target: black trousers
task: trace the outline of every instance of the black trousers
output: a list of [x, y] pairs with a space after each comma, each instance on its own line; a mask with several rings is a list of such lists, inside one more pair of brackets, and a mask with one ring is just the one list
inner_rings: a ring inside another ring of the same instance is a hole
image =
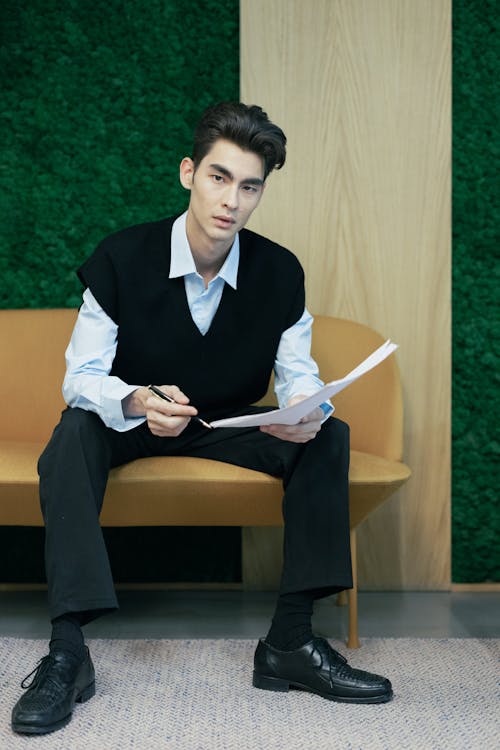
[[40, 496], [46, 531], [45, 557], [51, 618], [70, 612], [84, 612], [85, 623], [118, 606], [108, 558], [99, 522], [109, 469], [141, 457], [164, 455], [196, 456], [218, 460], [265, 472], [283, 479], [284, 559], [280, 591], [284, 593], [315, 589], [326, 595], [352, 586], [351, 562], [349, 540], [348, 478], [349, 456], [349, 430], [346, 424], [334, 418], [328, 419], [312, 441], [301, 445], [279, 440], [262, 432], [257, 428], [222, 428], [210, 431], [192, 421], [178, 438], [162, 438], [152, 435], [146, 423], [124, 433], [107, 428], [96, 414], [76, 408], [64, 410], [61, 419], [39, 461]]

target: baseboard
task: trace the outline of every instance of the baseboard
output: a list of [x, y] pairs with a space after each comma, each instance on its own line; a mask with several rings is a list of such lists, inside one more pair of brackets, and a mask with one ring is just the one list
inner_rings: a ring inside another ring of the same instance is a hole
[[239, 582], [183, 582], [159, 582], [155, 583], [116, 583], [114, 587], [118, 590], [144, 590], [148, 591], [161, 590], [216, 590], [243, 590], [243, 584]]
[[500, 592], [500, 582], [487, 582], [485, 583], [459, 583], [451, 584], [451, 592]]
[[[215, 590], [233, 590], [238, 591], [243, 590], [243, 584], [240, 582], [156, 582], [152, 583], [115, 583], [116, 590], [143, 590], [147, 591], [164, 590], [206, 590], [210, 591]], [[47, 591], [47, 583], [0, 583], [0, 592], [23, 591]]]
[[0, 583], [0, 592], [25, 591], [47, 591], [47, 583]]
[[[243, 590], [243, 583], [237, 582], [150, 582], [146, 583], [115, 583], [116, 590], [146, 591], [163, 590], [214, 590], [239, 591]], [[490, 582], [486, 583], [455, 583], [438, 593], [455, 592], [500, 592], [500, 582]], [[44, 591], [48, 589], [46, 583], [0, 583], [0, 592], [21, 591]], [[406, 593], [402, 590], [397, 591], [373, 590], [363, 589], [358, 593]], [[412, 589], [410, 593], [435, 593], [435, 589], [428, 591], [422, 589], [416, 590]]]

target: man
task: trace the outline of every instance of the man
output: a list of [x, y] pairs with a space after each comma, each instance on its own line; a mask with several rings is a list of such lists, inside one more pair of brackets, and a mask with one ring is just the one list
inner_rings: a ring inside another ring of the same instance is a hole
[[[368, 703], [389, 701], [393, 691], [387, 678], [350, 668], [345, 659], [311, 631], [313, 600], [352, 587], [348, 510], [348, 427], [332, 416], [332, 406], [325, 403], [293, 426], [206, 429], [202, 421], [251, 412], [253, 403], [264, 395], [273, 367], [280, 406], [297, 402], [322, 386], [310, 349], [311, 316], [305, 307], [303, 271], [291, 252], [243, 228], [262, 198], [268, 173], [284, 164], [286, 137], [258, 106], [224, 103], [208, 108], [196, 129], [192, 156], [181, 160], [180, 181], [190, 193], [189, 208], [182, 216], [129, 228], [106, 238], [77, 272], [86, 290], [67, 354], [67, 370], [63, 390], [68, 406], [39, 462], [41, 504], [46, 528], [46, 563], [52, 631], [49, 653], [37, 667], [25, 693], [13, 709], [12, 724], [15, 732], [41, 734], [56, 730], [69, 722], [75, 702], [84, 702], [95, 694], [94, 668], [80, 628], [88, 622], [118, 606], [98, 518], [110, 468], [140, 457], [155, 455], [191, 455], [230, 462], [283, 477], [285, 536], [283, 576], [275, 612], [268, 635], [260, 641], [255, 654], [253, 684], [259, 688], [284, 692], [292, 685], [333, 700]], [[147, 384], [156, 385], [170, 400], [159, 399]]]

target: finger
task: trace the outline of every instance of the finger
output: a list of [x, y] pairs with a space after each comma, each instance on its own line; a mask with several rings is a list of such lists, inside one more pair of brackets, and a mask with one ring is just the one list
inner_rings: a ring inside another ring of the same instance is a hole
[[159, 387], [163, 390], [169, 395], [177, 402], [185, 404], [189, 403], [190, 399], [181, 390], [178, 386], [174, 385], [164, 385]]
[[178, 423], [183, 422], [189, 422], [190, 417], [180, 415], [170, 414], [161, 413], [156, 411], [152, 411], [152, 412], [148, 414], [148, 422], [159, 427], [164, 427], [171, 428], [177, 426]]
[[173, 402], [164, 401], [155, 396], [152, 396], [146, 400], [146, 407], [147, 411], [155, 412], [169, 417], [176, 416], [188, 417], [195, 416], [197, 412], [196, 408], [190, 405]]
[[190, 419], [175, 417], [169, 417], [161, 415], [149, 418], [147, 421], [150, 431], [157, 436], [175, 436], [181, 433], [189, 423]]
[[267, 426], [272, 434], [279, 432], [281, 434], [286, 434], [290, 435], [297, 434], [297, 435], [312, 432], [316, 433], [321, 428], [321, 423], [317, 421], [310, 421], [306, 422], [299, 422], [298, 424], [294, 425], [272, 424]]
[[313, 439], [316, 435], [304, 434], [299, 435], [279, 434], [270, 435], [277, 439], [287, 442], [291, 442], [297, 444], [303, 444], [308, 442]]
[[324, 414], [323, 410], [318, 407], [312, 411], [308, 414], [303, 417], [300, 421], [300, 423], [306, 423], [310, 422], [317, 421], [321, 422], [322, 418], [323, 418]]
[[274, 425], [270, 426], [262, 426], [261, 430], [272, 436], [282, 440], [285, 440], [298, 443], [307, 442], [315, 437], [319, 431], [319, 427], [305, 430], [303, 429], [297, 430], [293, 430], [282, 425]]

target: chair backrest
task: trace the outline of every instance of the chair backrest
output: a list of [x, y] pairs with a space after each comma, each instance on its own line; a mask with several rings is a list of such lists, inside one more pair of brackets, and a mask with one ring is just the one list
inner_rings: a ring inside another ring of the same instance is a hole
[[[401, 384], [396, 352], [375, 368], [338, 394], [334, 399], [337, 416], [350, 424], [351, 432], [351, 445], [353, 449], [395, 460], [402, 460], [403, 450], [403, 408]], [[317, 315], [314, 323], [312, 352], [318, 364], [322, 379], [327, 382], [344, 376], [387, 339], [367, 326], [350, 320]]]
[[[0, 381], [4, 398], [0, 421], [0, 439], [11, 440], [41, 441], [48, 439], [64, 406], [61, 389], [65, 369], [64, 354], [77, 314], [75, 309], [37, 310], [0, 310]], [[396, 460], [401, 460], [403, 413], [399, 372], [394, 354], [387, 360], [336, 396], [334, 400], [337, 416], [351, 425], [351, 448]], [[312, 353], [318, 363], [322, 379], [326, 382], [344, 376], [384, 341], [383, 337], [367, 326], [349, 320], [318, 315], [314, 321]], [[261, 402], [273, 403], [269, 395]]]
[[[395, 355], [391, 355], [388, 359], [334, 397], [335, 416], [349, 423], [351, 431], [351, 447], [356, 450], [380, 456], [392, 460], [401, 460], [403, 447], [403, 412], [400, 376]], [[345, 319], [315, 315], [312, 339], [312, 353], [319, 366], [320, 375], [325, 383], [344, 376], [384, 342], [385, 338], [368, 326]], [[267, 404], [276, 403], [272, 389], [272, 380], [268, 392], [259, 403]]]
[[76, 309], [60, 309], [46, 310], [22, 309], [22, 310], [0, 310], [0, 380], [4, 402], [1, 409], [0, 424], [0, 440], [47, 441], [58, 420], [64, 405], [61, 390], [65, 369], [64, 353], [69, 341], [77, 313]]

